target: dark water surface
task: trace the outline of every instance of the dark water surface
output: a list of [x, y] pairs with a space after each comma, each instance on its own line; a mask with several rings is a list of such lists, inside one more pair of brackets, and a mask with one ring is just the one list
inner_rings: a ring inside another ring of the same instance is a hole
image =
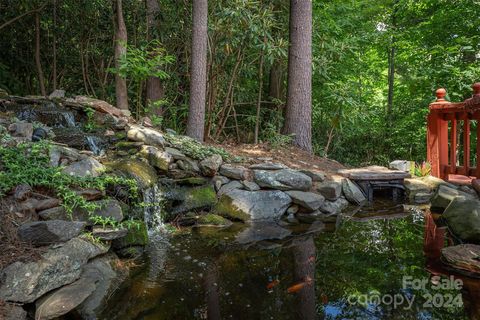
[[[294, 233], [283, 240], [260, 241], [254, 244], [240, 245], [235, 241], [236, 235], [246, 227], [237, 223], [229, 229], [220, 230], [211, 228], [194, 229], [191, 233], [171, 237], [166, 245], [161, 239], [152, 244], [151, 263], [135, 271], [136, 275], [110, 298], [103, 319], [400, 319], [476, 319], [480, 306], [480, 281], [458, 276], [462, 283], [461, 288], [456, 288], [438, 261], [440, 249], [443, 245], [445, 230], [436, 227], [430, 215], [418, 210], [405, 209], [392, 203], [378, 203], [373, 207], [367, 208], [326, 225], [324, 231], [308, 233], [309, 225], [293, 224], [288, 227]], [[422, 280], [425, 284], [424, 288], [419, 284]]]

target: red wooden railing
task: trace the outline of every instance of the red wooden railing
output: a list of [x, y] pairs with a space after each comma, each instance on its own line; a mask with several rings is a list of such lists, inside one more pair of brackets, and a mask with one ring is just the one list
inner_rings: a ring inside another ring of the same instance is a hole
[[[427, 159], [430, 163], [432, 167], [432, 175], [447, 180], [462, 182], [467, 182], [476, 177], [480, 178], [480, 82], [473, 85], [473, 97], [458, 103], [453, 103], [445, 100], [446, 90], [442, 88], [436, 91], [437, 100], [429, 105], [429, 114], [427, 120], [428, 127], [427, 140]], [[474, 159], [471, 159], [471, 142], [476, 140], [475, 148]], [[476, 130], [471, 130], [475, 125], [474, 120], [476, 123]]]

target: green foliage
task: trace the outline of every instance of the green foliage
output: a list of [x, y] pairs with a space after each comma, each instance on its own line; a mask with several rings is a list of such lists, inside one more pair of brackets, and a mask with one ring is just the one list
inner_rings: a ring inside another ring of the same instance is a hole
[[165, 134], [164, 136], [167, 141], [175, 147], [179, 149], [188, 156], [194, 159], [201, 160], [205, 159], [205, 158], [216, 154], [222, 156], [223, 160], [226, 161], [232, 156], [222, 148], [206, 145], [186, 136], [182, 136], [173, 134]]
[[91, 132], [95, 130], [96, 129], [96, 125], [94, 121], [94, 117], [95, 111], [93, 108], [89, 107], [88, 107], [84, 109], [84, 110], [87, 116], [87, 120], [84, 126], [84, 130], [87, 132]]
[[33, 187], [45, 187], [54, 191], [57, 196], [61, 199], [62, 205], [70, 215], [75, 208], [81, 208], [90, 213], [99, 207], [91, 202], [86, 201], [83, 197], [79, 196], [74, 190], [75, 188], [96, 189], [103, 191], [109, 186], [124, 185], [128, 188], [131, 197], [135, 202], [138, 192], [136, 182], [132, 180], [110, 175], [103, 175], [97, 178], [89, 177], [83, 178], [71, 176], [62, 172], [62, 168], [49, 166], [49, 153], [50, 145], [46, 142], [42, 141], [37, 143], [22, 143], [15, 147], [6, 147], [0, 146], [0, 195], [3, 195], [19, 184], [27, 184]]
[[431, 164], [428, 162], [423, 162], [420, 164], [415, 164], [413, 167], [413, 172], [411, 172], [414, 176], [421, 177], [425, 177], [430, 175], [431, 173]]

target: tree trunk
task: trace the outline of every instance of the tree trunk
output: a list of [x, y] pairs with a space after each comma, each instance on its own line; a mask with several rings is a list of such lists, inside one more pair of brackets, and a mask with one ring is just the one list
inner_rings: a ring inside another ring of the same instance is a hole
[[[156, 77], [148, 77], [146, 85], [146, 96], [147, 104], [151, 109], [155, 115], [162, 116], [163, 112], [162, 107], [157, 105], [159, 101], [163, 99], [165, 95], [164, 88], [162, 83], [160, 79]], [[160, 8], [158, 0], [146, 0], [147, 12], [147, 31], [148, 29], [147, 37], [149, 41], [153, 39], [158, 39], [159, 37], [154, 35], [158, 34], [160, 26], [159, 25], [159, 18]]]
[[37, 11], [35, 14], [35, 32], [36, 36], [35, 41], [35, 61], [38, 75], [38, 79], [41, 93], [42, 96], [46, 96], [46, 92], [44, 80], [44, 75], [43, 70], [41, 65], [40, 48], [41, 43], [40, 42], [40, 15]]
[[57, 88], [57, 46], [56, 48], [57, 42], [56, 38], [57, 18], [57, 5], [56, 0], [54, 0], [53, 3], [53, 32], [52, 30], [53, 38], [53, 45], [52, 43], [53, 49], [53, 69], [52, 73], [53, 83], [53, 90], [54, 92]]
[[192, 39], [191, 62], [190, 97], [190, 105], [187, 126], [187, 135], [199, 141], [204, 141], [206, 89], [207, 52], [208, 0], [193, 0], [193, 16]]
[[311, 135], [311, 100], [312, 54], [311, 50], [312, 28], [312, 0], [290, 0], [290, 41], [288, 71], [288, 78], [287, 101], [284, 132], [287, 134], [294, 134], [293, 144], [309, 152], [312, 152]]
[[[116, 14], [115, 47], [115, 65], [118, 70], [119, 66], [119, 63], [122, 56], [126, 55], [127, 32], [123, 16], [122, 0], [116, 0]], [[117, 73], [115, 76], [116, 104], [117, 108], [124, 110], [128, 110], [128, 95], [126, 79], [122, 77]]]
[[[261, 105], [263, 89], [263, 74], [264, 56], [264, 52], [262, 48], [259, 65], [259, 85], [256, 110], [256, 118], [255, 127], [254, 140], [254, 144], [258, 144], [259, 131], [260, 119], [261, 109]], [[264, 39], [264, 45], [266, 42], [266, 36]]]
[[[392, 35], [391, 38], [390, 46], [388, 54], [388, 89], [387, 112], [387, 118], [388, 124], [391, 124], [393, 119], [393, 108], [394, 90], [395, 68], [395, 58], [396, 48], [395, 50], [396, 40], [395, 35]], [[396, 16], [397, 10], [398, 0], [395, 0], [393, 4], [393, 8], [391, 20], [392, 20], [392, 26], [393, 32], [395, 32], [396, 26]]]

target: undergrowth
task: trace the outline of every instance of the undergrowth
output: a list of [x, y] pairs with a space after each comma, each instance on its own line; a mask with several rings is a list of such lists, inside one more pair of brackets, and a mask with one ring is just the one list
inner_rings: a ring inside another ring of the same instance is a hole
[[70, 216], [75, 208], [80, 208], [85, 209], [90, 214], [99, 207], [95, 203], [89, 202], [75, 192], [74, 189], [95, 189], [103, 191], [110, 186], [122, 185], [128, 188], [130, 197], [133, 201], [137, 201], [138, 189], [135, 180], [105, 174], [99, 177], [90, 177], [82, 178], [73, 176], [63, 173], [62, 168], [58, 167], [50, 167], [49, 162], [49, 151], [50, 147], [49, 143], [44, 141], [36, 143], [22, 143], [15, 147], [6, 147], [0, 146], [0, 196], [4, 195], [18, 185], [23, 184], [27, 184], [33, 187], [44, 187], [52, 190], [61, 201], [63, 206]]

